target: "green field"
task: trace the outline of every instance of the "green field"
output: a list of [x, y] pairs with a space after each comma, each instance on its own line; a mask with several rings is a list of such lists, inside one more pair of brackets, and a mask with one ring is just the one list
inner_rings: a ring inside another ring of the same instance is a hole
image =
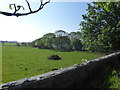
[[[13, 81], [24, 78], [29, 77], [35, 76], [41, 74], [52, 71], [50, 70], [53, 69], [58, 69], [70, 66], [71, 65], [78, 64], [83, 62], [82, 59], [85, 59], [90, 60], [102, 56], [102, 54], [98, 54], [85, 52], [76, 52], [78, 51], [70, 52], [61, 52], [50, 50], [41, 49], [29, 47], [23, 47], [7, 46], [3, 46], [2, 49], [2, 83], [6, 83], [12, 81]], [[62, 59], [62, 60], [55, 61], [51, 60], [47, 60], [48, 56], [52, 55], [55, 54], [59, 55]]]
[[17, 43], [3, 43], [4, 46], [13, 46], [17, 45]]

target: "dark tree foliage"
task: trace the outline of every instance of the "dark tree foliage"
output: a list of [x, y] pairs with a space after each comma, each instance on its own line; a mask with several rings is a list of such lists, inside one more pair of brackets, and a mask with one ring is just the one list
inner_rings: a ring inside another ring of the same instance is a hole
[[120, 42], [119, 44], [120, 40], [120, 2], [93, 2], [92, 4], [88, 4], [87, 14], [86, 14], [82, 16], [84, 20], [80, 24], [81, 28], [80, 28], [82, 31], [82, 40], [84, 41], [82, 41], [87, 50], [95, 51], [99, 51], [104, 52], [120, 50]]

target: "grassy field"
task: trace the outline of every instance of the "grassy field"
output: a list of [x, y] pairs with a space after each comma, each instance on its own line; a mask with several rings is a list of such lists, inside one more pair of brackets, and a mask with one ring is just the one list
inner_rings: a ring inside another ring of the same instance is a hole
[[8, 42], [2, 44], [5, 46], [14, 46], [18, 44], [16, 43], [6, 43]]
[[[103, 54], [99, 54], [84, 52], [61, 52], [50, 50], [41, 49], [29, 47], [19, 47], [7, 46], [3, 46], [2, 49], [2, 83], [6, 83], [12, 81], [13, 81], [24, 78], [38, 75], [43, 73], [50, 72], [52, 68], [53, 69], [58, 69], [70, 66], [71, 65], [78, 64], [83, 62], [82, 59], [86, 59], [88, 60], [100, 57]], [[52, 55], [55, 54], [59, 55], [62, 59], [62, 60], [55, 61], [51, 60], [47, 60], [48, 56]]]

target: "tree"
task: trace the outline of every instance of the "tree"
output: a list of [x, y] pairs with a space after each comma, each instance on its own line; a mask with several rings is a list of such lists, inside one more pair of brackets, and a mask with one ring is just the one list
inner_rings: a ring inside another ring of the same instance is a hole
[[73, 32], [69, 33], [69, 36], [70, 40], [74, 38], [81, 39], [81, 32], [77, 31], [78, 32]]
[[20, 46], [20, 43], [16, 43], [16, 46]]
[[78, 51], [82, 50], [81, 35], [81, 33], [79, 32], [72, 32], [68, 34], [68, 33], [62, 30], [59, 30], [54, 33], [48, 33], [44, 35], [42, 35], [44, 36], [40, 38], [35, 40], [35, 41], [32, 42], [32, 45], [35, 47], [39, 47], [41, 49], [50, 49], [62, 51], [74, 51], [72, 50]]
[[49, 34], [45, 34], [42, 38], [44, 39], [42, 39], [45, 46], [49, 48], [49, 49], [53, 49], [53, 45], [55, 37], [54, 33], [47, 33]]
[[70, 40], [68, 37], [68, 33], [62, 30], [59, 30], [55, 32], [56, 37], [54, 41], [54, 49], [61, 50], [61, 51], [65, 51], [69, 50]]
[[2, 14], [6, 16], [18, 16], [16, 17], [21, 16], [23, 16], [35, 13], [43, 9], [44, 6], [50, 2], [50, 0], [49, 0], [45, 2], [42, 2], [45, 0], [40, 0], [40, 4], [38, 9], [33, 11], [32, 10], [29, 2], [27, 1], [29, 0], [25, 0], [28, 6], [29, 10], [29, 12], [23, 13], [16, 13], [22, 8], [24, 11], [24, 7], [20, 5], [12, 4], [9, 5], [9, 8], [12, 9], [14, 8], [14, 12], [12, 13], [7, 12], [3, 11], [0, 11], [0, 14]]
[[56, 37], [54, 43], [54, 47], [55, 45], [54, 49], [62, 51], [69, 51], [70, 46], [69, 48], [70, 43], [70, 39], [66, 36], [62, 36], [60, 37]]
[[59, 37], [68, 36], [68, 33], [62, 30], [59, 30], [55, 32], [56, 37]]
[[43, 38], [39, 38], [39, 39], [34, 40], [31, 45], [34, 47], [37, 47], [41, 49], [45, 49], [46, 48], [43, 41]]
[[72, 32], [69, 34], [70, 42], [71, 46], [73, 50], [78, 51], [82, 50], [81, 35], [81, 32]]
[[23, 42], [22, 41], [21, 46], [27, 46], [29, 45], [25, 42]]
[[92, 4], [88, 4], [87, 14], [86, 14], [82, 16], [84, 20], [80, 24], [82, 32], [82, 37], [84, 45], [87, 46], [87, 49], [93, 51], [100, 51], [105, 52], [115, 50], [113, 51], [118, 50], [120, 50], [120, 43], [119, 45], [120, 39], [120, 10], [119, 12], [120, 8], [120, 2], [93, 2]]
[[80, 40], [76, 38], [73, 38], [71, 41], [71, 45], [73, 50], [76, 51], [81, 51], [82, 49], [82, 44]]

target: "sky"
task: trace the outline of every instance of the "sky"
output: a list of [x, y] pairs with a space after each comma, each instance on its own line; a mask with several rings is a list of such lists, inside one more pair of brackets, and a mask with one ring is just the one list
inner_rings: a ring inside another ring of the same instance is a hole
[[[5, 40], [10, 41], [26, 42], [30, 42], [34, 40], [39, 38], [48, 33], [53, 33], [58, 30], [63, 30], [69, 33], [69, 32], [73, 32], [80, 31], [79, 29], [80, 27], [79, 25], [82, 20], [82, 15], [87, 13], [86, 8], [87, 10], [87, 2], [72, 2], [66, 1], [68, 2], [51, 2], [45, 6], [42, 10], [34, 14], [30, 14], [32, 15], [18, 17], [12, 16], [11, 17], [0, 14], [0, 40], [7, 41]], [[2, 11], [15, 12], [9, 9], [9, 4], [16, 3], [16, 5], [20, 5], [24, 6], [25, 10], [20, 10], [20, 12], [28, 12], [28, 10], [25, 2], [24, 1], [20, 2], [18, 2], [14, 0], [0, 0], [0, 11]], [[30, 2], [32, 9], [32, 10], [36, 10], [39, 6], [38, 7], [39, 3], [34, 1], [32, 1]]]

